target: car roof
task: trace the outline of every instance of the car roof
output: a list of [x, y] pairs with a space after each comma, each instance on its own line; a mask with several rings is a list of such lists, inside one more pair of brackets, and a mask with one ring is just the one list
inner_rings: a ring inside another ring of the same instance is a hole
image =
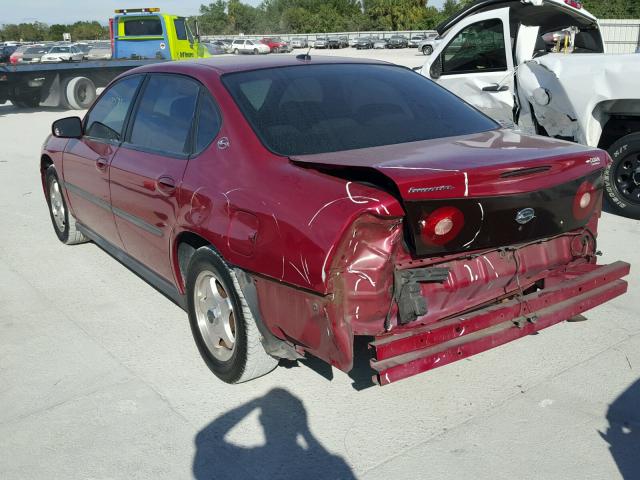
[[393, 65], [388, 62], [363, 58], [352, 58], [333, 56], [311, 55], [311, 60], [298, 59], [295, 55], [270, 55], [261, 57], [234, 56], [219, 58], [207, 58], [176, 62], [166, 62], [156, 63], [136, 68], [127, 72], [142, 73], [146, 72], [173, 73], [192, 73], [208, 71], [214, 71], [221, 75], [226, 73], [292, 66], [332, 64], [370, 64]]

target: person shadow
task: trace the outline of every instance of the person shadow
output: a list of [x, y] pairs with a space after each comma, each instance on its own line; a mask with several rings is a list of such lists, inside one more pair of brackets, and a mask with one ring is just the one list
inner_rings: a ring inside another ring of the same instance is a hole
[[609, 427], [605, 433], [599, 432], [601, 437], [609, 444], [611, 454], [624, 480], [635, 480], [640, 479], [640, 378], [620, 395], [609, 407], [606, 417], [609, 423]]
[[[314, 436], [309, 429], [306, 411], [300, 399], [283, 389], [275, 388], [263, 396], [243, 404], [221, 415], [200, 431], [195, 438], [196, 451], [193, 462], [193, 475], [197, 480], [254, 478], [259, 479], [306, 479], [347, 480], [356, 479], [351, 469], [342, 457], [329, 453]], [[244, 447], [233, 444], [225, 438], [231, 430], [254, 411], [259, 411], [258, 419], [264, 432], [264, 445], [252, 447]]]

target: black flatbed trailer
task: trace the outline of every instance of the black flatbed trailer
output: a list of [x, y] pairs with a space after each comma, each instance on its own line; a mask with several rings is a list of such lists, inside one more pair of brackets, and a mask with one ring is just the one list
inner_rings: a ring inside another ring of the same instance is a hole
[[36, 107], [40, 105], [78, 109], [86, 109], [92, 104], [96, 97], [96, 89], [104, 87], [114, 78], [123, 72], [139, 66], [166, 61], [166, 60], [148, 59], [144, 60], [111, 60], [30, 64], [18, 65], [0, 64], [0, 105], [8, 100], [18, 107]]

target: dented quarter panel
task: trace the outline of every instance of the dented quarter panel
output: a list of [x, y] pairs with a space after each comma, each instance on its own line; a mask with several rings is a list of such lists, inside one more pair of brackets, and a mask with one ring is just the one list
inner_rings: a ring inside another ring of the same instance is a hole
[[[525, 95], [533, 107], [536, 118], [552, 137], [556, 135], [574, 138], [576, 142], [597, 147], [607, 116], [598, 114], [598, 106], [603, 103], [616, 101], [633, 103], [639, 101], [638, 80], [640, 76], [640, 57], [636, 54], [613, 55], [595, 54], [573, 54], [551, 53], [527, 62], [520, 67], [518, 73], [518, 82], [521, 94]], [[549, 105], [539, 105], [532, 96], [537, 88], [545, 88], [550, 94], [551, 99]], [[624, 114], [624, 106], [618, 105], [618, 109]], [[634, 111], [635, 106], [627, 110]]]

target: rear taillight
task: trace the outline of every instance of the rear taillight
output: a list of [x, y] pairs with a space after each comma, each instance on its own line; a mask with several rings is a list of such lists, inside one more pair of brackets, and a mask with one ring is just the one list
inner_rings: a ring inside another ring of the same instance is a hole
[[583, 6], [581, 2], [574, 0], [565, 0], [565, 4], [577, 9], [582, 9]]
[[421, 230], [421, 235], [425, 243], [432, 245], [445, 245], [458, 236], [464, 225], [464, 215], [461, 210], [455, 207], [448, 206], [437, 209], [420, 222]]
[[578, 188], [573, 204], [573, 214], [576, 219], [584, 219], [591, 213], [596, 202], [597, 192], [594, 186], [589, 181], [584, 181]]

